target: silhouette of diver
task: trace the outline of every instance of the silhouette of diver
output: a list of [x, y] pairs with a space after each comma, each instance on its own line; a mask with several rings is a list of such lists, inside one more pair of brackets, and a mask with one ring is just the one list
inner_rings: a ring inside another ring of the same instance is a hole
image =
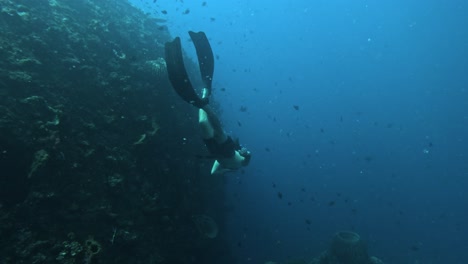
[[211, 47], [207, 38], [204, 32], [197, 32], [189, 31], [189, 34], [195, 46], [202, 79], [204, 85], [201, 99], [196, 93], [190, 81], [184, 65], [180, 38], [176, 37], [173, 41], [165, 43], [165, 58], [169, 79], [174, 89], [182, 99], [198, 108], [199, 108], [199, 122], [204, 142], [210, 153], [215, 160], [210, 174], [224, 174], [225, 172], [234, 171], [249, 164], [251, 158], [251, 154], [246, 148], [242, 147], [237, 140], [235, 141], [225, 133], [220, 121], [209, 105], [209, 98], [211, 94], [214, 68], [214, 59]]

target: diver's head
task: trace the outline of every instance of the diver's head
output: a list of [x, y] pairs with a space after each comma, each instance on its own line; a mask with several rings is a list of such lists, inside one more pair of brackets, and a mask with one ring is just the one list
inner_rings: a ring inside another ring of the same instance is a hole
[[242, 165], [244, 166], [248, 166], [250, 162], [251, 156], [251, 152], [249, 151], [244, 147], [242, 147], [242, 148], [238, 150], [238, 153], [245, 159], [242, 161]]

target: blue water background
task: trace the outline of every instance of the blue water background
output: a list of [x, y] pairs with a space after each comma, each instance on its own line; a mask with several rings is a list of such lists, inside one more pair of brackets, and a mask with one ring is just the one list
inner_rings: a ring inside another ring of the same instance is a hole
[[180, 36], [189, 55], [195, 58], [193, 47], [188, 41], [187, 30], [206, 31], [217, 56], [214, 81], [214, 96], [223, 108], [222, 118], [227, 131], [236, 136], [253, 152], [252, 164], [242, 172], [226, 175], [228, 183], [227, 198], [235, 209], [229, 213], [227, 233], [240, 263], [262, 263], [267, 260], [281, 261], [288, 258], [313, 257], [326, 249], [333, 234], [339, 230], [355, 230], [368, 242], [369, 251], [387, 263], [467, 263], [468, 181], [468, 35], [467, 23], [468, 2], [459, 0], [439, 1], [380, 1], [314, 0], [260, 1], [238, 0], [204, 1], [131, 0], [137, 5], [154, 16], [168, 19], [167, 26], [173, 36]]

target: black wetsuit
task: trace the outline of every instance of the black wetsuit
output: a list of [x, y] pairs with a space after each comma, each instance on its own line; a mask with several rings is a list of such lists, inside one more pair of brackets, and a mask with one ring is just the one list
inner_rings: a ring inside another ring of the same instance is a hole
[[225, 159], [232, 158], [235, 154], [235, 152], [237, 148], [237, 146], [230, 136], [229, 138], [229, 135], [226, 141], [222, 143], [218, 143], [214, 138], [204, 139], [205, 144], [209, 151], [216, 159], [220, 158], [221, 159]]

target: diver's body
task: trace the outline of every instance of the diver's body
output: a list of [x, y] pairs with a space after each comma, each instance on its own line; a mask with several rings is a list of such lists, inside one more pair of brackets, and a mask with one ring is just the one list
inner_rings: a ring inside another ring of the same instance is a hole
[[239, 144], [233, 141], [233, 139], [225, 133], [221, 126], [220, 122], [208, 104], [202, 108], [199, 109], [199, 123], [204, 141], [206, 146], [210, 152], [216, 159], [211, 170], [211, 174], [221, 174], [230, 171], [236, 170], [248, 164], [250, 157], [250, 153], [244, 148], [240, 148]]
[[210, 45], [204, 32], [189, 32], [190, 35], [196, 48], [200, 69], [205, 87], [201, 99], [195, 92], [190, 82], [183, 63], [180, 39], [177, 37], [174, 41], [166, 43], [165, 50], [166, 62], [169, 78], [176, 92], [187, 102], [199, 108], [199, 124], [204, 142], [210, 153], [215, 159], [214, 163], [212, 167], [211, 174], [223, 174], [230, 171], [235, 171], [243, 166], [247, 166], [250, 161], [251, 154], [247, 149], [243, 148], [225, 133], [217, 116], [208, 104], [211, 93], [211, 85], [214, 68], [214, 60]]

